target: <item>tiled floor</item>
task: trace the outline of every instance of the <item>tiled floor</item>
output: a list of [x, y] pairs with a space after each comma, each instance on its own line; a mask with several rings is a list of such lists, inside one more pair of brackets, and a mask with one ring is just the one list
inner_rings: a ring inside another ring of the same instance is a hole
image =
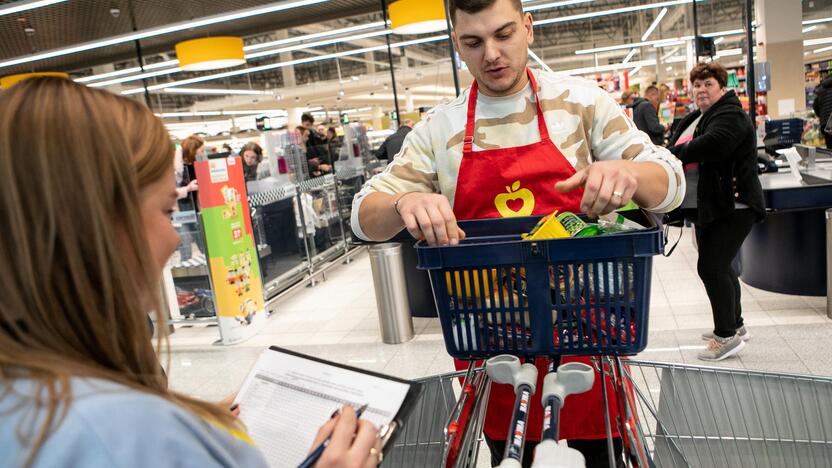
[[[385, 345], [380, 339], [372, 278], [367, 254], [361, 254], [354, 263], [339, 267], [330, 274], [325, 282], [281, 302], [262, 333], [240, 345], [225, 347], [212, 344], [219, 336], [216, 328], [200, 326], [178, 329], [171, 337], [169, 374], [173, 388], [202, 398], [217, 400], [236, 390], [259, 353], [269, 345], [276, 345], [350, 365], [407, 378], [417, 378], [452, 371], [453, 363], [445, 351], [438, 319], [414, 318], [416, 337], [410, 342], [398, 345]], [[783, 372], [832, 376], [832, 321], [826, 318], [826, 299], [822, 297], [801, 297], [771, 293], [743, 285], [742, 300], [746, 322], [753, 337], [738, 357], [713, 364], [718, 366]], [[645, 360], [700, 364], [695, 355], [705, 346], [699, 334], [712, 329], [712, 318], [706, 293], [696, 273], [697, 252], [688, 238], [683, 238], [671, 258], [655, 257], [652, 287], [649, 346], [638, 358]]]

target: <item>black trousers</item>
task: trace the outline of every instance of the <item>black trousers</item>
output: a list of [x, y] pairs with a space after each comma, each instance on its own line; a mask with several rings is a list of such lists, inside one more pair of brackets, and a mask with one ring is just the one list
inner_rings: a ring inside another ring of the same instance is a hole
[[704, 284], [711, 305], [714, 324], [714, 335], [724, 338], [733, 336], [743, 324], [741, 305], [741, 290], [737, 274], [731, 264], [752, 227], [755, 217], [754, 213], [747, 209], [738, 209], [730, 216], [716, 220], [704, 226], [696, 225], [696, 236], [699, 253], [697, 268], [698, 274]]
[[[587, 439], [580, 439], [576, 440], [567, 440], [569, 447], [577, 450], [583, 454], [586, 461], [586, 468], [609, 468], [609, 461], [607, 445], [607, 439], [601, 439], [593, 440]], [[505, 450], [506, 440], [495, 440], [485, 436], [486, 443], [491, 453], [491, 466], [494, 467], [498, 466], [502, 460]], [[531, 467], [533, 460], [534, 450], [538, 442], [527, 441], [524, 446], [522, 465], [525, 468]], [[622, 451], [623, 453], [623, 442], [621, 438], [614, 438], [613, 443], [617, 468], [624, 465]]]

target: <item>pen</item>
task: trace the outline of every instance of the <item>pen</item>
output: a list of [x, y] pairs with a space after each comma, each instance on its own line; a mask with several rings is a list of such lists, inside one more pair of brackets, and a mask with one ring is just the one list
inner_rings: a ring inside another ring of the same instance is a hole
[[[298, 468], [311, 468], [319, 459], [322, 455], [324, 451], [329, 444], [331, 439], [331, 435], [330, 435], [298, 465]], [[364, 404], [356, 410], [356, 419], [359, 419], [364, 411], [368, 408], [368, 404]]]

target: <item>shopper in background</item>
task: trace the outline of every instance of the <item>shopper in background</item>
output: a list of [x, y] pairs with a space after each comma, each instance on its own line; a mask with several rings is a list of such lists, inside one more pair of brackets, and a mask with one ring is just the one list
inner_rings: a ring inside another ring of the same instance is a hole
[[628, 105], [632, 109], [633, 117], [633, 121], [638, 129], [646, 133], [654, 144], [663, 146], [665, 129], [658, 120], [659, 90], [656, 86], [651, 85], [645, 91], [644, 98], [637, 95], [632, 96], [632, 104]]
[[744, 325], [741, 304], [741, 288], [738, 277], [731, 264], [754, 222], [763, 220], [765, 209], [761, 186], [757, 173], [757, 143], [755, 129], [734, 91], [726, 89], [728, 73], [719, 62], [697, 64], [690, 72], [693, 96], [698, 109], [683, 119], [670, 141], [670, 149], [685, 165], [687, 189], [682, 207], [694, 223], [699, 254], [697, 270], [709, 296], [714, 322], [714, 331], [703, 335], [708, 342], [708, 348], [698, 355], [701, 360], [718, 361], [739, 353], [751, 335]]
[[233, 150], [229, 144], [226, 143], [222, 145], [222, 152], [229, 153], [229, 155], [235, 155], [234, 151]]
[[310, 177], [319, 177], [327, 173], [331, 172], [332, 165], [322, 162], [321, 157], [322, 152], [320, 149], [320, 145], [316, 146], [312, 145], [312, 141], [317, 141], [314, 136], [317, 132], [308, 126], [299, 126], [295, 128], [302, 135], [303, 150], [306, 154]]
[[[654, 145], [624, 114], [618, 103], [592, 80], [527, 69], [528, 48], [534, 38], [532, 15], [523, 12], [520, 0], [450, 0], [449, 5], [454, 46], [476, 81], [453, 102], [435, 108], [408, 134], [401, 152], [382, 173], [371, 179], [355, 198], [351, 226], [359, 238], [383, 242], [405, 228], [415, 237], [434, 245], [456, 245], [464, 236], [456, 219], [496, 218], [521, 215], [517, 210], [538, 216], [559, 210], [603, 215], [627, 204], [631, 199], [654, 212], [667, 212], [678, 206], [684, 193], [681, 163], [665, 149]], [[601, 378], [588, 393], [570, 396], [562, 412], [559, 435], [584, 454], [589, 467], [609, 467]], [[494, 465], [502, 459], [515, 399], [514, 390], [508, 385], [492, 385], [484, 429]], [[530, 405], [525, 466], [529, 466], [536, 441], [540, 440], [543, 417], [541, 404]], [[538, 360], [539, 388], [547, 370], [547, 359]], [[616, 436], [613, 455], [621, 462], [621, 439]], [[563, 357], [563, 362], [591, 362], [586, 358]], [[617, 404], [608, 405], [613, 422], [617, 417]], [[506, 199], [514, 191], [517, 204], [510, 207]]]
[[832, 76], [829, 76], [822, 80], [821, 84], [815, 91], [815, 98], [813, 104], [813, 109], [819, 120], [820, 128], [825, 138], [827, 149], [832, 149], [832, 134], [826, 132], [825, 130], [832, 114]]
[[627, 107], [631, 107], [634, 102], [635, 98], [639, 97], [637, 93], [629, 89], [626, 90], [621, 93], [621, 105]]
[[309, 113], [304, 113], [301, 118], [303, 127], [309, 131], [306, 143], [307, 153], [308, 160], [316, 160], [317, 172], [324, 173], [330, 172], [332, 159], [327, 145], [322, 134], [317, 131], [314, 125], [314, 117]]
[[412, 130], [414, 123], [412, 119], [407, 119], [402, 122], [400, 127], [392, 134], [387, 137], [376, 152], [376, 157], [379, 159], [391, 160], [398, 155], [404, 142], [405, 138]]
[[[0, 189], [0, 253], [8, 265], [0, 273], [0, 416], [0, 450], [4, 466], [153, 467], [207, 466], [266, 467], [266, 462], [227, 407], [201, 401], [168, 389], [156, 350], [166, 343], [160, 336], [154, 348], [145, 317], [151, 309], [162, 322], [159, 288], [162, 269], [179, 242], [169, 218], [176, 199], [173, 169], [174, 148], [164, 124], [140, 103], [63, 79], [47, 77], [25, 80], [0, 95], [0, 176], [5, 182]], [[315, 446], [331, 433], [333, 438], [316, 467], [371, 467], [378, 463], [376, 429], [367, 421], [357, 421], [353, 410], [347, 407], [319, 431]], [[18, 143], [32, 150], [28, 158], [12, 158]], [[26, 176], [38, 172], [36, 180]]]
[[[198, 210], [198, 201], [195, 166], [195, 161], [204, 157], [205, 151], [204, 141], [200, 136], [192, 135], [181, 142], [181, 149], [183, 164], [183, 172], [181, 180], [178, 184], [179, 190], [178, 209], [183, 212]], [[193, 254], [192, 245], [197, 236], [195, 223], [183, 223], [178, 228], [180, 239], [180, 244], [178, 248], [180, 263], [191, 259]]]
[[244, 163], [243, 167], [244, 169], [244, 177], [246, 182], [257, 180], [257, 173], [259, 164], [263, 161], [263, 150], [256, 142], [249, 142], [241, 148], [240, 153]]

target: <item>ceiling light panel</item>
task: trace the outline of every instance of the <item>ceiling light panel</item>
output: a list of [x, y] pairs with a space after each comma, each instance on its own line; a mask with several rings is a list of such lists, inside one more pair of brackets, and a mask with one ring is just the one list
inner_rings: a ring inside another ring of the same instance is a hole
[[8, 3], [4, 5], [0, 5], [0, 16], [8, 15], [43, 7], [65, 2], [66, 0], [25, 0], [21, 1]]

